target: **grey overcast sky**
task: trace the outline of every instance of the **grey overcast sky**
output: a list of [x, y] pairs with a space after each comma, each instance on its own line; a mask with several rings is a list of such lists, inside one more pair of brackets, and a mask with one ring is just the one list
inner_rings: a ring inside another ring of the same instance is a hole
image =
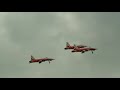
[[[120, 16], [120, 12], [23, 12], [0, 12], [0, 77], [17, 78], [73, 78], [79, 78], [86, 77], [84, 78], [97, 77], [120, 77], [120, 47], [119, 49], [120, 43]], [[66, 42], [70, 42], [70, 44], [83, 44], [94, 47], [99, 49], [93, 53], [89, 52], [84, 53], [86, 54], [76, 53], [71, 53], [70, 50], [66, 51], [64, 49]], [[44, 62], [40, 64], [36, 63], [30, 64], [28, 62], [30, 59], [30, 55], [32, 55], [36, 58], [41, 58], [48, 57], [56, 59], [49, 64], [48, 62]]]

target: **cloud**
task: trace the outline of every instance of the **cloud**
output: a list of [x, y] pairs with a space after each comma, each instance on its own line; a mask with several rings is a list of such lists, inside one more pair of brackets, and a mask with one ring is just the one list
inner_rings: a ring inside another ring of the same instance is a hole
[[[71, 13], [67, 12], [69, 13], [8, 13], [5, 19], [5, 28], [7, 31], [7, 38], [9, 42], [7, 45], [7, 48], [11, 42], [12, 46], [8, 49], [8, 53], [4, 53], [3, 57], [5, 54], [10, 57], [3, 58], [6, 60], [3, 64], [9, 64], [9, 66], [4, 67], [5, 72], [3, 72], [4, 76], [7, 77], [57, 77], [84, 77], [84, 76], [88, 77], [90, 75], [83, 75], [85, 74], [84, 72], [89, 73], [90, 73], [90, 69], [89, 64], [87, 61], [82, 60], [83, 57], [84, 59], [84, 56], [77, 56], [80, 54], [74, 55], [76, 54], [72, 55], [70, 51], [64, 51], [64, 49], [66, 41], [71, 41], [71, 44], [78, 41], [80, 39], [75, 37], [78, 35], [79, 30], [79, 26], [77, 22], [81, 21], [77, 21], [76, 14], [80, 14], [78, 13]], [[28, 60], [30, 59], [30, 54], [33, 54], [36, 58], [45, 57], [51, 57], [56, 59], [56, 61], [51, 62], [50, 66], [47, 62], [46, 62], [40, 65], [38, 64], [28, 64]], [[86, 67], [85, 70], [81, 68]], [[80, 62], [79, 58], [82, 58]], [[82, 72], [84, 73], [82, 75], [81, 72]], [[81, 37], [83, 36], [81, 33]], [[7, 54], [10, 53], [10, 55]]]
[[[11, 12], [4, 14], [0, 14], [0, 25], [1, 27], [0, 34], [1, 48], [0, 46], [1, 52], [0, 50], [1, 55], [0, 66], [0, 77], [111, 77], [118, 76], [119, 78], [119, 52], [119, 48], [120, 43], [118, 39], [119, 37], [119, 13], [107, 13], [73, 12], [20, 12]], [[69, 50], [67, 51], [64, 50], [65, 44], [66, 42], [70, 42], [70, 44], [84, 44], [93, 47], [98, 48], [98, 49], [93, 55], [90, 51], [84, 54], [76, 53], [72, 54]], [[51, 62], [51, 64], [50, 65], [47, 61], [41, 64], [30, 64], [28, 63], [31, 54], [37, 58], [48, 57], [55, 58], [55, 61]]]

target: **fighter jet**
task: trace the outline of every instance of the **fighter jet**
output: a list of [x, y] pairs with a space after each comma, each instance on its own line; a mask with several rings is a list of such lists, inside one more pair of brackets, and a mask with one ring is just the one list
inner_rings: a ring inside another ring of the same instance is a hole
[[[66, 47], [63, 49], [67, 50], [70, 49], [74, 49], [74, 46], [71, 46], [67, 41], [66, 43]], [[78, 48], [83, 48], [88, 46], [82, 45], [77, 45]]]
[[31, 60], [28, 62], [31, 63], [39, 62], [39, 64], [43, 62], [48, 61], [50, 65], [50, 61], [55, 60], [55, 59], [45, 57], [47, 58], [45, 58], [35, 59], [31, 54]]
[[92, 47], [86, 48], [79, 48], [75, 45], [73, 46], [75, 47], [74, 50], [70, 51], [73, 52], [79, 52], [83, 53], [89, 51], [91, 51], [93, 55], [93, 50], [94, 51], [98, 49], [94, 48], [90, 48]]

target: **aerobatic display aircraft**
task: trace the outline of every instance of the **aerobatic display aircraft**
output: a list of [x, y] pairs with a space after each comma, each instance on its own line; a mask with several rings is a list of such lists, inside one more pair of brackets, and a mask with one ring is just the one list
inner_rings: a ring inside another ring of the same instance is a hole
[[[66, 47], [63, 49], [67, 50], [70, 49], [74, 49], [75, 44], [74, 46], [71, 46], [67, 41], [66, 43]], [[82, 45], [77, 45], [78, 48], [83, 48], [88, 46]]]
[[33, 63], [38, 62], [39, 64], [43, 62], [48, 61], [50, 64], [50, 60], [51, 61], [56, 59], [48, 58], [47, 57], [45, 58], [35, 59], [31, 54], [31, 61], [30, 59], [29, 63]]
[[90, 52], [94, 53], [92, 52], [98, 49], [89, 47], [85, 48], [79, 48], [75, 45], [73, 46], [75, 47], [74, 50], [70, 51], [73, 52], [79, 52], [83, 53], [88, 51], [92, 51]]

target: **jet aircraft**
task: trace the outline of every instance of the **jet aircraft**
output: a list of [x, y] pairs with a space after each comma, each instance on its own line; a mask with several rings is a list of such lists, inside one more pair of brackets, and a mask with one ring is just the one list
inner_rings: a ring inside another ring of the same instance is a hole
[[75, 45], [73, 46], [75, 47], [74, 50], [70, 51], [73, 52], [79, 52], [83, 53], [89, 51], [91, 51], [93, 55], [93, 50], [94, 51], [98, 49], [94, 48], [90, 48], [92, 47], [84, 48], [79, 48]]
[[[72, 46], [67, 42], [66, 43], [66, 47], [63, 49], [67, 50], [70, 49], [74, 49], [75, 47], [74, 46], [76, 45]], [[78, 48], [83, 48], [88, 46], [82, 45], [77, 45]]]
[[48, 61], [50, 64], [50, 60], [51, 61], [56, 59], [48, 58], [47, 57], [45, 58], [35, 59], [31, 54], [31, 60], [28, 62], [31, 63], [39, 62], [39, 64], [43, 62]]

